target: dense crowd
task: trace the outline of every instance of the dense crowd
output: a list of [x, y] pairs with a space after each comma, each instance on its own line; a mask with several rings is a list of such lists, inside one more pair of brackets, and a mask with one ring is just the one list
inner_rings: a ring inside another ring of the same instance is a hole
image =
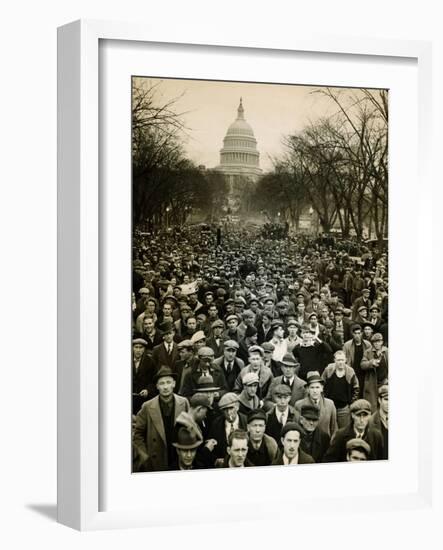
[[353, 239], [344, 240], [289, 236], [280, 240], [258, 228], [242, 226], [225, 231], [190, 226], [155, 232], [135, 231], [133, 242], [132, 431], [134, 472], [209, 468], [300, 464], [307, 463], [388, 459], [388, 266], [386, 252], [371, 250]]

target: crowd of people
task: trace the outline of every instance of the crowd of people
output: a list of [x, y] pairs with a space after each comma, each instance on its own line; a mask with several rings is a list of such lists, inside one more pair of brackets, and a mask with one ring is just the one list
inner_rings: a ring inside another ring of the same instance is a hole
[[305, 236], [278, 239], [261, 230], [238, 226], [222, 232], [216, 228], [203, 232], [192, 226], [143, 233], [136, 230], [133, 238], [132, 413], [133, 472], [371, 460], [388, 459], [388, 264], [386, 251], [374, 252], [355, 240], [331, 241]]

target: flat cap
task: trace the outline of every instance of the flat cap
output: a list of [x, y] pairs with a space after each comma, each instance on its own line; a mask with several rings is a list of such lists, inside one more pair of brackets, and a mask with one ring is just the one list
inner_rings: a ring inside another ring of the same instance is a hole
[[191, 342], [194, 344], [206, 338], [205, 334], [204, 332], [200, 330], [201, 331], [197, 331], [192, 335], [191, 340]]
[[353, 450], [359, 450], [363, 452], [368, 456], [369, 456], [371, 450], [370, 446], [367, 442], [360, 438], [354, 438], [349, 440], [346, 444], [346, 450], [349, 452]]
[[142, 345], [147, 346], [148, 344], [146, 340], [142, 338], [135, 338], [137, 339], [133, 339], [132, 343], [133, 345], [137, 344], [141, 344]]
[[280, 396], [291, 396], [292, 394], [291, 388], [286, 384], [278, 384], [273, 388], [272, 393], [273, 397]]
[[271, 323], [271, 330], [274, 330], [280, 327], [282, 327], [284, 326], [283, 323], [284, 322], [279, 319], [274, 319]]
[[223, 321], [219, 319], [218, 319], [214, 321], [211, 326], [212, 329], [217, 328], [225, 328], [225, 325]]
[[355, 401], [350, 405], [350, 412], [358, 414], [362, 413], [371, 414], [372, 410], [372, 408], [370, 402], [364, 399], [359, 399]]
[[357, 311], [359, 312], [362, 311], [367, 310], [367, 307], [363, 305], [359, 307], [358, 307]]
[[263, 351], [269, 351], [273, 352], [275, 349], [274, 343], [273, 345], [272, 342], [266, 341], [261, 344]]
[[378, 389], [378, 396], [380, 397], [384, 397], [388, 396], [389, 392], [389, 389], [387, 384], [382, 384]]
[[259, 377], [256, 373], [252, 372], [246, 372], [242, 377], [243, 386], [244, 385], [258, 384], [259, 382]]
[[325, 327], [326, 328], [334, 328], [334, 323], [330, 319], [326, 319], [323, 323], [323, 324]]
[[192, 348], [193, 347], [193, 343], [189, 338], [178, 343], [177, 348], [178, 346], [178, 349]]
[[362, 291], [364, 293], [368, 293], [368, 294], [370, 293], [370, 289], [368, 288], [363, 288]]
[[191, 396], [189, 400], [191, 407], [195, 408], [199, 406], [209, 408], [207, 409], [212, 409], [211, 402], [209, 396], [205, 393], [195, 393], [195, 394]]
[[239, 401], [238, 395], [232, 392], [228, 392], [221, 397], [218, 403], [219, 410], [220, 409], [222, 409], [230, 407], [235, 404]]
[[361, 325], [357, 323], [356, 323], [351, 326], [351, 332], [355, 332], [356, 330], [360, 330], [361, 332], [362, 328]]
[[238, 350], [239, 348], [239, 344], [234, 340], [227, 340], [223, 342], [223, 345], [225, 349], [233, 349]]
[[235, 319], [239, 324], [239, 320], [240, 321], [238, 316], [234, 314], [231, 314], [226, 317], [226, 320], [227, 324], [230, 320]]
[[300, 412], [301, 416], [308, 419], [317, 420], [319, 419], [320, 413], [319, 408], [313, 405], [303, 405]]
[[250, 354], [256, 352], [258, 352], [263, 358], [264, 352], [264, 351], [262, 347], [258, 345], [253, 345], [248, 348], [248, 354]]
[[262, 410], [260, 409], [250, 411], [247, 417], [247, 422], [248, 424], [255, 420], [261, 420], [265, 422], [266, 424], [267, 420], [267, 416], [266, 413]]
[[371, 342], [382, 341], [383, 341], [383, 337], [382, 334], [378, 333], [374, 333], [371, 338]]
[[198, 357], [205, 356], [214, 356], [214, 352], [213, 349], [207, 346], [202, 346], [198, 351]]
[[140, 287], [139, 294], [142, 295], [149, 295], [150, 293], [149, 289], [148, 289], [144, 287], [142, 287], [141, 289]]

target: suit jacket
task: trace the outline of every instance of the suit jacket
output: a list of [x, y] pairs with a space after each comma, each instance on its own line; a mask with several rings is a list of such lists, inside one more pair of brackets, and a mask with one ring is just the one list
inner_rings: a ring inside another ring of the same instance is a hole
[[[315, 462], [313, 458], [308, 454], [306, 453], [299, 447], [298, 458], [298, 464], [308, 464], [313, 463]], [[280, 449], [275, 460], [274, 460], [272, 464], [275, 465], [284, 465], [283, 460], [283, 451]]]
[[322, 462], [323, 457], [327, 451], [330, 445], [330, 436], [325, 432], [318, 427], [313, 431], [312, 439], [308, 439], [305, 434], [302, 434], [301, 439], [301, 443], [300, 445], [304, 451], [312, 457], [316, 463]]
[[[266, 433], [275, 439], [279, 447], [281, 446], [281, 435], [282, 425], [277, 418], [275, 404], [272, 409], [267, 413]], [[289, 405], [289, 411], [287, 419], [287, 422], [293, 422], [296, 420], [296, 416], [295, 409]]]
[[[337, 425], [336, 410], [333, 400], [321, 396], [319, 404], [320, 415], [319, 420], [318, 427], [332, 437], [337, 430]], [[308, 396], [303, 399], [296, 402], [295, 409], [299, 419], [300, 416], [302, 405], [314, 405], [309, 396]]]
[[[226, 454], [227, 448], [227, 443], [225, 427], [225, 418], [223, 414], [222, 414], [215, 418], [211, 425], [209, 430], [208, 439], [214, 438], [217, 442], [216, 446], [213, 453], [214, 457], [214, 462], [216, 458], [224, 458]], [[238, 414], [239, 420], [239, 429], [246, 430], [247, 428], [247, 420], [246, 416], [239, 412]]]
[[220, 338], [220, 342], [217, 346], [215, 339], [212, 335], [206, 342], [206, 345], [211, 348], [214, 352], [216, 358], [223, 356], [224, 350], [223, 341], [224, 343], [225, 339], [222, 335]]
[[[331, 440], [331, 444], [323, 459], [323, 462], [337, 462], [346, 461], [346, 443], [355, 437], [352, 421], [349, 425], [337, 431], [335, 435]], [[379, 460], [383, 459], [383, 439], [381, 433], [377, 429], [368, 426], [362, 438], [370, 445], [371, 451], [369, 458], [371, 460]]]
[[[153, 381], [153, 377], [155, 372], [155, 366], [150, 354], [146, 350], [140, 361], [138, 369], [136, 371], [134, 360], [132, 360], [132, 414], [137, 414], [145, 401], [154, 397], [157, 393], [156, 386]], [[143, 390], [148, 390], [148, 396], [144, 397], [137, 395]]]
[[173, 347], [170, 354], [167, 353], [164, 343], [163, 342], [154, 348], [152, 354], [152, 358], [155, 364], [157, 370], [162, 366], [169, 366], [175, 372], [175, 364], [179, 358], [179, 354], [176, 342], [171, 343]]
[[[350, 367], [354, 368], [354, 361], [355, 347], [353, 339], [352, 339], [345, 342], [343, 346], [343, 350], [346, 356], [346, 362]], [[360, 366], [363, 370], [365, 362], [369, 361], [370, 357], [370, 353], [372, 349], [372, 345], [367, 341], [363, 339], [362, 341], [363, 347], [363, 356], [362, 361]]]
[[229, 374], [225, 368], [224, 355], [214, 360], [213, 364], [219, 367], [223, 372], [226, 381], [227, 387], [227, 391], [233, 392], [234, 388], [235, 382], [240, 372], [245, 366], [243, 361], [239, 358], [235, 356], [233, 367]]
[[[190, 369], [184, 372], [183, 375], [182, 382], [180, 390], [180, 394], [186, 397], [189, 397], [195, 393], [198, 387], [198, 381], [202, 372], [198, 363]], [[209, 370], [210, 373], [213, 379], [214, 385], [220, 388], [219, 393], [220, 396], [228, 391], [227, 383], [221, 368], [213, 363]]]
[[[167, 470], [169, 466], [168, 461], [168, 451], [164, 426], [158, 396], [153, 399], [144, 403], [136, 418], [133, 436], [133, 444], [138, 460], [138, 464], [135, 469], [139, 471], [152, 471]], [[189, 402], [184, 398], [174, 394], [175, 405], [174, 414], [174, 420], [181, 412], [189, 410]]]
[[[296, 375], [294, 375], [294, 379], [291, 390], [292, 392], [291, 398], [289, 403], [293, 407], [297, 401], [304, 398], [306, 393], [305, 390], [306, 382], [300, 378]], [[269, 387], [268, 392], [266, 396], [266, 401], [269, 408], [273, 402], [273, 393], [274, 389], [277, 385], [282, 384], [283, 374], [273, 379]]]

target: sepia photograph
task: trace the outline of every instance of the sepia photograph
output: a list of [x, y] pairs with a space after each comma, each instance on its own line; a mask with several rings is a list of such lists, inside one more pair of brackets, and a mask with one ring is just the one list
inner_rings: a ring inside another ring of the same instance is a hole
[[132, 473], [145, 472], [388, 460], [389, 373], [388, 368], [388, 114], [389, 92], [385, 89], [323, 87], [300, 84], [190, 80], [132, 76], [132, 262], [131, 337], [132, 415]]

